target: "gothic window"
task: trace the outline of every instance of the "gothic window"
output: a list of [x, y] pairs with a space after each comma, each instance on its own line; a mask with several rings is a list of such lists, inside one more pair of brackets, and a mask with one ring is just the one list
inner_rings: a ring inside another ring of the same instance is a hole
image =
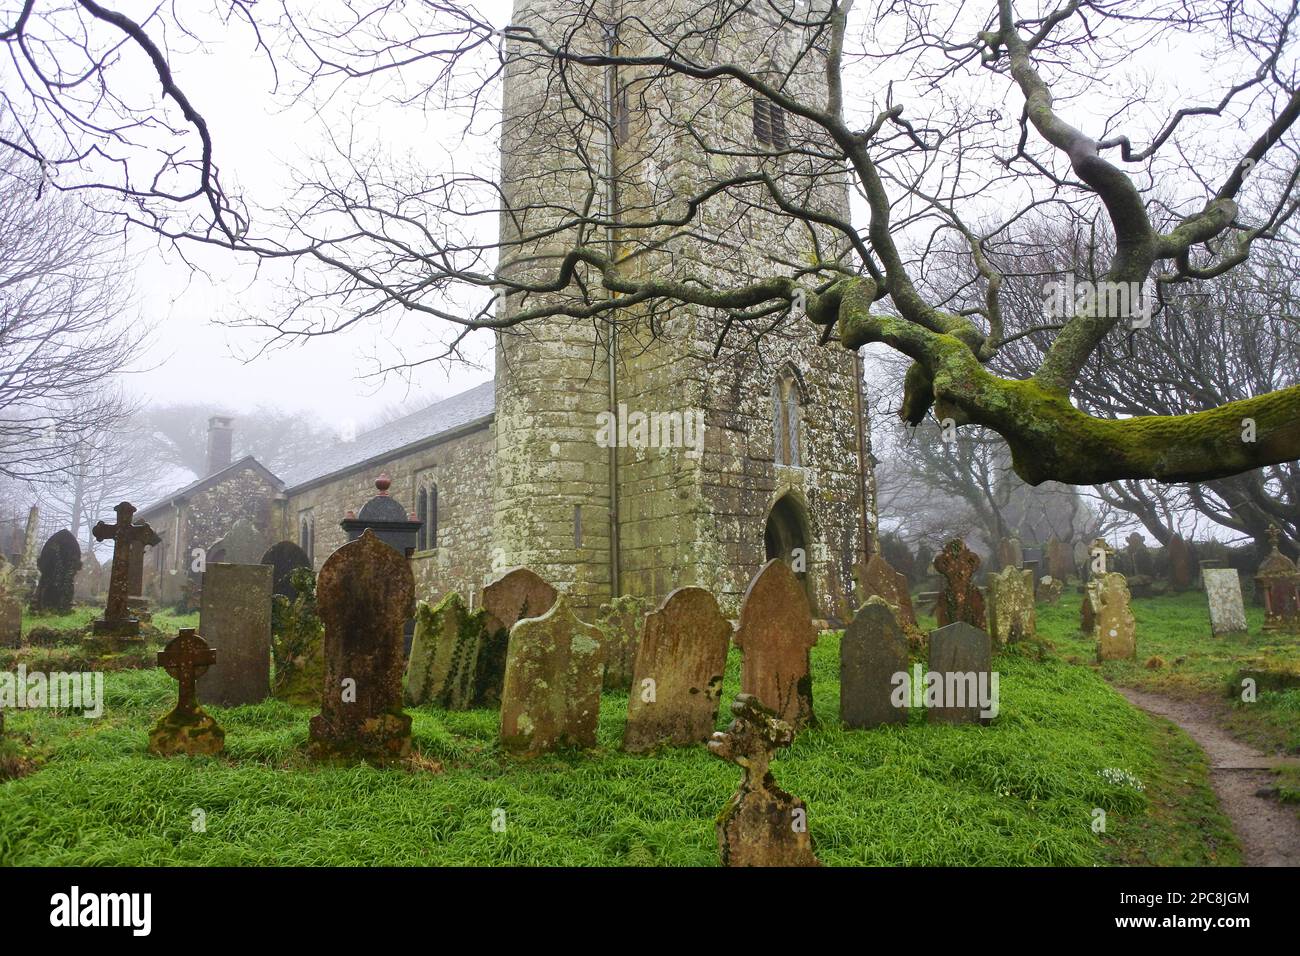
[[299, 545], [310, 560], [314, 563], [314, 518], [311, 510], [306, 510], [299, 513]]
[[421, 524], [417, 537], [417, 550], [430, 550], [438, 548], [438, 489], [431, 473], [424, 473], [417, 476], [416, 515]]
[[787, 149], [789, 145], [789, 138], [786, 125], [785, 112], [782, 108], [761, 97], [755, 97], [753, 101], [753, 133], [759, 143], [778, 149]]
[[624, 88], [618, 92], [615, 104], [615, 127], [614, 132], [615, 142], [620, 145], [627, 144], [630, 133], [630, 110], [628, 90]]
[[793, 372], [785, 372], [778, 377], [773, 386], [772, 395], [772, 409], [774, 428], [775, 460], [778, 465], [801, 466], [801, 421], [799, 383]]

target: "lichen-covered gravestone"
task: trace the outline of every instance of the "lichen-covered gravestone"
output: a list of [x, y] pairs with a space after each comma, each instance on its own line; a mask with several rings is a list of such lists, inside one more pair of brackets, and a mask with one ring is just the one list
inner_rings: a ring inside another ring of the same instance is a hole
[[486, 634], [484, 609], [469, 612], [458, 592], [448, 593], [435, 607], [421, 601], [417, 606], [415, 633], [405, 675], [405, 699], [408, 705], [417, 706], [430, 703], [447, 710], [467, 710], [474, 706], [476, 666], [482, 643]]
[[21, 603], [8, 591], [7, 582], [0, 582], [0, 647], [16, 648], [20, 646], [22, 641], [21, 629], [22, 617], [22, 610]]
[[45, 543], [36, 562], [41, 576], [34, 595], [33, 606], [35, 610], [62, 614], [70, 613], [73, 605], [75, 580], [82, 564], [80, 546], [75, 537], [68, 529], [62, 529], [50, 537]]
[[272, 597], [272, 654], [274, 665], [273, 696], [291, 703], [312, 704], [320, 702], [324, 675], [323, 628], [317, 610], [315, 592], [315, 576], [310, 568], [300, 568], [291, 572], [292, 584], [297, 596], [291, 601], [280, 594]]
[[644, 752], [662, 744], [681, 746], [707, 741], [715, 726], [732, 627], [710, 592], [698, 587], [683, 587], [670, 592], [659, 608], [646, 616], [631, 682], [623, 744], [627, 752]]
[[217, 659], [217, 655], [193, 629], [182, 629], [157, 657], [158, 664], [178, 682], [178, 702], [176, 707], [156, 724], [150, 734], [148, 750], [161, 756], [215, 754], [224, 750], [224, 731], [197, 703], [196, 682]]
[[983, 597], [974, 582], [974, 576], [980, 565], [980, 558], [959, 539], [951, 539], [934, 559], [934, 567], [945, 580], [936, 605], [935, 614], [937, 622], [941, 627], [961, 620], [981, 630], [986, 626], [986, 615]]
[[528, 568], [514, 568], [482, 589], [480, 607], [487, 612], [486, 623], [487, 634], [479, 652], [475, 685], [475, 707], [496, 707], [500, 702], [511, 630], [520, 619], [544, 615], [556, 602], [557, 590]]
[[501, 741], [504, 748], [521, 756], [532, 756], [562, 747], [589, 748], [595, 746], [603, 673], [601, 635], [598, 629], [577, 619], [564, 595], [559, 595], [544, 616], [521, 618], [511, 630], [501, 701]]
[[907, 724], [907, 708], [894, 706], [895, 675], [908, 673], [907, 642], [893, 609], [883, 598], [872, 596], [858, 612], [845, 630], [840, 645], [840, 714], [842, 722], [849, 728], [866, 729], [892, 723]]
[[404, 757], [409, 753], [411, 718], [402, 711], [402, 681], [405, 664], [403, 632], [406, 620], [412, 615], [415, 585], [408, 559], [369, 531], [335, 551], [325, 562], [318, 577], [316, 599], [324, 630], [325, 671], [320, 713], [310, 721], [310, 752], [317, 757], [363, 758], [381, 761]]
[[721, 863], [729, 867], [760, 866], [804, 867], [820, 865], [813, 850], [805, 803], [778, 787], [768, 767], [776, 749], [790, 745], [796, 730], [752, 695], [740, 694], [730, 707], [734, 718], [726, 731], [714, 733], [707, 746], [713, 755], [738, 765], [744, 770], [741, 784], [717, 819], [716, 829]]
[[198, 682], [199, 697], [202, 701], [221, 706], [236, 706], [259, 703], [270, 695], [272, 568], [266, 565], [237, 565], [220, 563], [207, 565], [201, 604], [199, 633], [218, 653], [217, 661]]
[[132, 613], [129, 605], [132, 548], [156, 545], [161, 540], [148, 524], [132, 524], [136, 508], [125, 500], [115, 507], [117, 519], [113, 525], [99, 521], [91, 531], [97, 541], [114, 540], [114, 548], [107, 600], [103, 618], [92, 622], [92, 636], [86, 643], [93, 649], [103, 651], [117, 650], [125, 646], [144, 643], [140, 633], [140, 619]]
[[929, 647], [929, 672], [942, 680], [942, 696], [937, 706], [931, 706], [927, 701], [928, 719], [933, 722], [956, 724], [986, 722], [988, 718], [981, 716], [980, 687], [991, 688], [991, 638], [987, 633], [963, 620], [931, 631]]
[[1268, 532], [1271, 542], [1271, 550], [1257, 570], [1255, 578], [1255, 590], [1264, 605], [1265, 619], [1261, 629], [1267, 632], [1278, 631], [1300, 633], [1300, 571], [1294, 562], [1281, 553], [1279, 545], [1280, 531], [1275, 525], [1271, 525]]
[[916, 630], [917, 624], [906, 576], [894, 569], [883, 556], [877, 553], [872, 555], [866, 564], [859, 572], [859, 581], [863, 604], [873, 596], [879, 597], [896, 610], [900, 624], [907, 630]]
[[1032, 572], [1020, 570], [1014, 567], [1006, 567], [1000, 572], [989, 577], [988, 596], [988, 612], [991, 638], [1000, 646], [1034, 638], [1036, 634], [1036, 613], [1032, 582], [1029, 576]]
[[1124, 575], [1117, 572], [1109, 572], [1095, 582], [1097, 655], [1099, 660], [1128, 660], [1137, 658], [1136, 623], [1130, 607], [1131, 596]]
[[1090, 581], [1084, 585], [1084, 591], [1080, 609], [1080, 629], [1085, 634], [1092, 634], [1096, 628], [1097, 616], [1099, 604], [1099, 581]]
[[595, 624], [602, 634], [605, 664], [604, 685], [606, 690], [628, 691], [631, 686], [635, 663], [646, 615], [650, 608], [646, 601], [638, 597], [625, 595], [601, 606]]
[[305, 551], [296, 543], [285, 540], [272, 546], [262, 555], [259, 564], [272, 566], [272, 584], [273, 594], [284, 597], [291, 603], [297, 599], [297, 591], [293, 584], [293, 572], [301, 568], [312, 569], [312, 563]]
[[780, 559], [771, 559], [761, 569], [746, 589], [734, 642], [742, 652], [741, 691], [755, 697], [798, 731], [814, 723], [810, 651], [819, 638], [812, 624], [810, 607], [804, 587], [787, 564]]
[[1212, 633], [1215, 637], [1246, 633], [1248, 630], [1238, 572], [1230, 568], [1203, 568], [1202, 575], [1207, 597]]
[[1171, 588], [1176, 591], [1185, 591], [1192, 586], [1194, 575], [1191, 550], [1187, 542], [1179, 535], [1175, 535], [1170, 541], [1167, 547], [1167, 554]]

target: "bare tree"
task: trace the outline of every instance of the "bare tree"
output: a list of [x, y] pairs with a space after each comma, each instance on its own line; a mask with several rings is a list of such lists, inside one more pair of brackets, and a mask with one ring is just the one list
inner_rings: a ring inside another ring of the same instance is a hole
[[[276, 335], [326, 335], [387, 312], [423, 315], [450, 327], [449, 352], [474, 328], [511, 332], [553, 318], [611, 327], [634, 316], [657, 327], [688, 310], [715, 318], [718, 353], [779, 331], [797, 331], [852, 350], [880, 342], [910, 358], [900, 415], [914, 425], [929, 415], [991, 430], [1007, 443], [1015, 472], [1027, 482], [1206, 481], [1300, 458], [1300, 386], [1290, 385], [1172, 416], [1096, 417], [1072, 402], [1091, 360], [1126, 319], [1116, 308], [1072, 308], [1039, 330], [1051, 339], [1029, 378], [998, 375], [995, 359], [1015, 335], [1004, 322], [1003, 277], [988, 248], [1033, 209], [1093, 214], [1113, 251], [1094, 271], [1113, 286], [1219, 281], [1275, 236], [1297, 209], [1295, 7], [1209, 0], [1077, 0], [948, 4], [691, 0], [653, 4], [521, 3], [516, 22], [502, 30], [469, 5], [449, 0], [275, 6], [236, 0], [215, 6], [221, 28], [239, 20], [262, 52], [330, 97], [388, 80], [392, 101], [464, 118], [463, 134], [498, 133], [488, 108], [502, 76], [528, 82], [533, 107], [505, 117], [499, 132], [510, 147], [502, 179], [476, 172], [399, 171], [340, 134], [338, 161], [307, 181], [285, 217], [248, 211], [222, 188], [208, 124], [176, 80], [167, 43], [204, 35], [167, 3], [137, 21], [94, 0], [53, 7], [26, 0], [9, 15], [0, 40], [10, 45], [21, 134], [4, 138], [14, 151], [69, 174], [55, 184], [127, 200], [128, 218], [178, 242], [210, 243], [268, 259], [291, 259], [305, 280], [294, 308], [268, 324]], [[1153, 100], [1123, 68], [1171, 43], [1190, 43], [1202, 54], [1206, 93], [1183, 104]], [[743, 244], [758, 211], [766, 223], [807, 236], [808, 256], [759, 276], [735, 270], [726, 235]], [[956, 234], [979, 277], [963, 300], [935, 298], [923, 287], [934, 236]], [[117, 92], [116, 62], [130, 53], [156, 76], [156, 99], [138, 103]], [[1286, 183], [1257, 216], [1243, 213], [1263, 172]], [[848, 180], [864, 202], [866, 223], [850, 222], [834, 197]], [[712, 241], [707, 261], [673, 260], [676, 242]], [[661, 166], [662, 157], [693, 156], [710, 172], [704, 178]], [[618, 139], [623, 160], [611, 171], [602, 144]], [[479, 222], [501, 219], [501, 238], [483, 237]]]
[[204, 405], [172, 404], [154, 406], [142, 410], [136, 419], [137, 441], [149, 449], [157, 461], [189, 472], [196, 477], [204, 477], [208, 474], [207, 451], [207, 430], [209, 417], [216, 414], [227, 414], [234, 418], [233, 458], [252, 455], [271, 471], [278, 474], [337, 440], [338, 436], [323, 423], [311, 416], [264, 406], [238, 411]]

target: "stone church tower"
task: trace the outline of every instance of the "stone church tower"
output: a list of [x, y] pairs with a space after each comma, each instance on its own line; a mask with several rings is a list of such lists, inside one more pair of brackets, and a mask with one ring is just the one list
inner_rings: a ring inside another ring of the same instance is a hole
[[[498, 315], [508, 317], [544, 302], [565, 304], [572, 312], [497, 333], [493, 568], [530, 565], [589, 613], [615, 593], [657, 600], [676, 587], [692, 583], [710, 588], [733, 614], [751, 577], [768, 557], [782, 557], [803, 571], [816, 616], [837, 620], [852, 597], [852, 567], [874, 548], [874, 499], [858, 358], [834, 344], [818, 345], [817, 329], [796, 313], [760, 337], [735, 326], [715, 354], [722, 319], [701, 307], [650, 310], [643, 302], [594, 316], [576, 295], [541, 290], [498, 299]], [[751, 176], [765, 171], [790, 199], [849, 220], [849, 190], [843, 170], [817, 157], [815, 133], [736, 82], [701, 82], [651, 68], [563, 66], [527, 44], [512, 43], [505, 79], [502, 137], [502, 278], [532, 284], [554, 276], [565, 254], [579, 245], [613, 256], [623, 276], [734, 285], [846, 256], [839, 236], [772, 213], [770, 193]], [[685, 42], [678, 54], [744, 65], [813, 102], [824, 102], [825, 75], [818, 56], [799, 56], [809, 43], [805, 28], [766, 19], [763, 6], [693, 0], [597, 0], [594, 7], [613, 29], [570, 0], [516, 0], [513, 23], [568, 46], [631, 56], [662, 53], [664, 36]], [[752, 182], [716, 195], [690, 216], [685, 200], [720, 180], [746, 174]], [[577, 273], [599, 290], [600, 275], [580, 265]], [[643, 227], [609, 230], [608, 220]]]

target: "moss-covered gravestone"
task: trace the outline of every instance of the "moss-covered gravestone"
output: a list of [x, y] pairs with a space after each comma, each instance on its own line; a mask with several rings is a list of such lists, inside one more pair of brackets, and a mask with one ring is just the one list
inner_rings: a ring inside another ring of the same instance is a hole
[[402, 711], [402, 680], [405, 663], [403, 626], [412, 613], [415, 585], [408, 559], [368, 530], [336, 551], [324, 563], [317, 582], [317, 604], [324, 627], [325, 670], [320, 713], [310, 720], [310, 752], [317, 757], [363, 758], [380, 761], [404, 757], [409, 753], [411, 718]]
[[810, 651], [819, 637], [812, 624], [810, 606], [803, 585], [784, 561], [773, 558], [763, 566], [747, 588], [734, 641], [743, 653], [741, 691], [755, 697], [798, 731], [814, 723]]
[[142, 554], [144, 547], [158, 544], [161, 540], [148, 524], [135, 525], [132, 520], [137, 508], [125, 500], [115, 507], [117, 519], [112, 525], [100, 520], [91, 531], [97, 541], [114, 540], [114, 548], [107, 600], [103, 618], [92, 622], [92, 635], [85, 641], [88, 651], [106, 653], [145, 643], [140, 634], [140, 619], [130, 605], [130, 580], [132, 573], [132, 549]]
[[161, 756], [215, 754], [224, 750], [224, 731], [197, 703], [196, 682], [216, 660], [216, 653], [191, 627], [181, 630], [157, 657], [158, 665], [179, 682], [178, 705], [157, 723], [149, 735], [148, 751]]
[[601, 635], [598, 629], [577, 619], [564, 596], [560, 594], [548, 612], [541, 617], [521, 619], [511, 630], [501, 701], [501, 741], [504, 748], [522, 756], [531, 756], [563, 747], [589, 748], [595, 746], [603, 672]]
[[661, 745], [687, 746], [708, 740], [715, 725], [732, 628], [709, 591], [696, 587], [682, 587], [669, 594], [658, 609], [646, 616], [631, 683], [623, 744], [625, 751], [642, 752]]
[[896, 615], [903, 628], [910, 632], [918, 630], [907, 577], [894, 569], [881, 554], [873, 554], [865, 565], [859, 567], [858, 573], [861, 598], [860, 605], [865, 603], [870, 597], [878, 596], [895, 609]]
[[908, 716], [905, 696], [903, 706], [895, 706], [895, 674], [907, 674], [909, 658], [906, 639], [893, 607], [883, 598], [874, 595], [860, 609], [844, 632], [840, 646], [840, 714], [842, 722], [849, 728], [866, 729], [890, 723], [907, 724]]
[[805, 804], [777, 786], [768, 767], [775, 751], [790, 744], [794, 738], [794, 729], [751, 695], [743, 694], [737, 696], [731, 707], [734, 718], [726, 731], [714, 733], [707, 747], [716, 757], [738, 764], [744, 772], [740, 785], [718, 817], [716, 828], [720, 856], [723, 866], [820, 866], [812, 846]]
[[301, 704], [315, 704], [320, 701], [324, 676], [323, 629], [316, 606], [316, 578], [310, 568], [299, 568], [291, 572], [291, 580], [296, 596], [291, 600], [281, 594], [272, 598], [272, 654], [274, 665], [272, 695], [287, 702]]
[[1098, 660], [1132, 660], [1137, 658], [1136, 623], [1130, 607], [1131, 596], [1124, 575], [1117, 572], [1109, 572], [1096, 582], [1097, 608], [1095, 632]]
[[632, 686], [633, 671], [649, 605], [639, 597], [624, 595], [609, 603], [601, 605], [596, 624], [602, 635], [605, 662], [604, 689], [626, 692]]
[[928, 662], [930, 673], [938, 683], [927, 687], [926, 694], [929, 721], [949, 724], [972, 723], [987, 723], [992, 717], [991, 713], [986, 716], [980, 698], [982, 689], [989, 691], [993, 688], [991, 667], [992, 643], [989, 634], [964, 621], [959, 621], [931, 631]]
[[1036, 611], [1032, 572], [1009, 566], [988, 578], [988, 615], [991, 635], [996, 645], [1002, 646], [1036, 638]]
[[458, 592], [449, 592], [434, 608], [422, 601], [417, 606], [414, 638], [405, 674], [405, 702], [413, 706], [430, 703], [447, 710], [466, 710], [474, 707], [476, 666], [481, 646], [486, 635], [486, 613], [482, 608], [470, 613]]
[[479, 653], [475, 683], [475, 707], [494, 707], [500, 703], [511, 630], [520, 619], [543, 616], [554, 604], [557, 597], [557, 590], [528, 568], [513, 568], [482, 589], [480, 606], [486, 613], [486, 635]]
[[935, 609], [936, 620], [941, 627], [956, 622], [963, 621], [982, 630], [988, 625], [983, 597], [973, 581], [981, 562], [979, 556], [969, 549], [961, 539], [951, 539], [934, 559], [934, 567], [944, 579], [944, 586], [941, 591]]

